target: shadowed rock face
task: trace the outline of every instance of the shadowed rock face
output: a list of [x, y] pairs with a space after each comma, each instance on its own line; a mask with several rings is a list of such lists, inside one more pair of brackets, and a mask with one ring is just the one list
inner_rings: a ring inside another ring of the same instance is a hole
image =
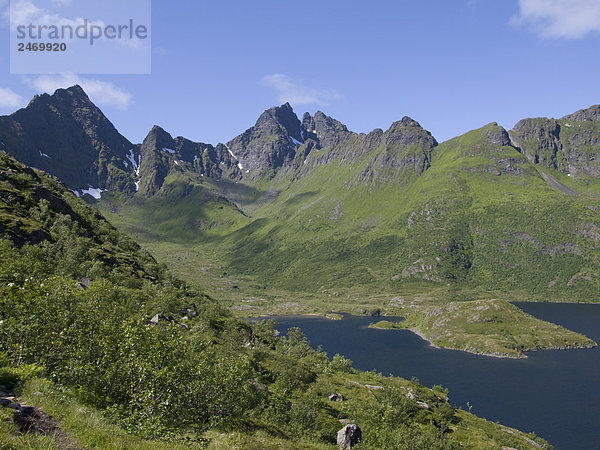
[[139, 174], [139, 192], [141, 196], [150, 197], [157, 194], [162, 187], [168, 174], [183, 170], [184, 166], [190, 171], [190, 175], [218, 179], [237, 180], [241, 178], [241, 171], [239, 163], [225, 145], [219, 144], [215, 147], [209, 144], [191, 141], [182, 137], [173, 138], [170, 134], [160, 127], [155, 125], [144, 140], [140, 150], [141, 160]]
[[297, 148], [304, 142], [304, 131], [301, 124], [290, 105], [287, 103], [282, 106], [269, 109], [260, 116], [254, 127], [250, 128], [227, 144], [232, 154], [237, 158], [249, 177], [255, 178], [263, 176], [268, 177], [274, 176], [277, 170], [286, 165], [291, 164], [295, 157]]
[[298, 141], [303, 141], [302, 129], [302, 125], [289, 103], [286, 103], [280, 107], [273, 107], [264, 112], [259, 118], [256, 123], [255, 128], [261, 128], [274, 134], [281, 132], [283, 128], [289, 137], [291, 137]]
[[71, 188], [80, 191], [91, 186], [98, 188], [117, 190], [132, 194], [135, 190], [134, 169], [126, 156], [132, 151], [137, 156], [138, 148], [122, 136], [79, 86], [74, 86], [68, 89], [59, 89], [52, 95], [46, 94], [35, 96], [26, 108], [20, 110], [9, 116], [0, 117], [0, 148], [28, 165], [39, 168], [59, 177]]
[[600, 160], [597, 156], [600, 143], [600, 106], [596, 105], [559, 119], [537, 118], [520, 120], [510, 132], [510, 136], [513, 142], [528, 158], [532, 163], [557, 170], [575, 177], [588, 177], [597, 178], [600, 174]]
[[154, 126], [142, 144], [140, 152], [141, 156], [140, 169], [141, 178], [139, 191], [142, 195], [151, 196], [155, 194], [161, 188], [168, 173], [171, 165], [168, 156], [169, 150], [174, 151], [175, 144], [172, 136], [158, 126]]
[[528, 158], [534, 164], [541, 164], [546, 167], [557, 169], [557, 155], [561, 150], [562, 145], [560, 141], [560, 127], [556, 120], [552, 119], [525, 119], [518, 122], [510, 132], [511, 138], [514, 143]]
[[323, 147], [334, 147], [341, 142], [351, 134], [348, 130], [347, 127], [340, 122], [326, 115], [320, 111], [317, 111], [312, 119], [314, 125], [313, 129], [317, 136]]

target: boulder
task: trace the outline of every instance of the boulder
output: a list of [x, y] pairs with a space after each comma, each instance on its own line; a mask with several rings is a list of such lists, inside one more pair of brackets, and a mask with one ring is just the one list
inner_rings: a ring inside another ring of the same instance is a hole
[[77, 282], [76, 284], [78, 288], [84, 289], [89, 288], [92, 282], [92, 281], [90, 278], [86, 277], [79, 277], [78, 279], [77, 277]]
[[164, 315], [163, 315], [159, 313], [152, 317], [149, 322], [153, 325], [157, 325], [162, 318], [164, 321]]
[[343, 398], [342, 394], [336, 393], [332, 393], [334, 394], [330, 394], [328, 397], [330, 401], [335, 401], [333, 402], [341, 401]]
[[431, 410], [431, 407], [426, 403], [421, 401], [417, 401], [417, 406], [423, 409], [430, 410]]
[[158, 313], [152, 317], [149, 321], [149, 324], [155, 326], [153, 325], [158, 325], [159, 321], [164, 321], [173, 322], [174, 318], [171, 316], [166, 316], [162, 313]]
[[337, 438], [337, 443], [339, 446], [340, 450], [350, 449], [357, 444], [362, 440], [362, 431], [358, 425], [354, 424], [348, 424], [338, 431]]

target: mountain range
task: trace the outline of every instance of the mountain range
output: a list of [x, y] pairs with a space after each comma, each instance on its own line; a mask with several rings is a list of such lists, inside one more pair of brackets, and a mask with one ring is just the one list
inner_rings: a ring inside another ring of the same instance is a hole
[[228, 142], [214, 145], [173, 136], [155, 125], [141, 144], [134, 144], [122, 136], [79, 86], [34, 97], [27, 107], [0, 119], [0, 149], [23, 163], [59, 177], [75, 193], [96, 204], [112, 221], [149, 246], [170, 243], [176, 248], [192, 248], [210, 255], [230, 272], [289, 291], [320, 292], [362, 286], [368, 289], [401, 292], [415, 285], [429, 287], [449, 284], [462, 290], [501, 294], [519, 298], [580, 301], [595, 301], [600, 295], [600, 105], [558, 119], [538, 118], [520, 120], [510, 132], [494, 122], [442, 143], [409, 116], [393, 123], [387, 130], [376, 129], [367, 134], [351, 132], [345, 125], [319, 111], [312, 115], [306, 112], [300, 120], [288, 103], [266, 110], [250, 128]]

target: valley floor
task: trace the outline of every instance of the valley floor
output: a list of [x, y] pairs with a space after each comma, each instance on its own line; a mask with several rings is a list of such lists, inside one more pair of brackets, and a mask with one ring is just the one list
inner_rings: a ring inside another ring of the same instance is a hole
[[590, 348], [598, 345], [593, 340], [554, 324], [540, 320], [520, 310], [510, 302], [541, 299], [524, 297], [522, 293], [490, 293], [474, 290], [457, 288], [449, 284], [423, 285], [406, 285], [399, 293], [388, 288], [361, 285], [350, 288], [325, 288], [318, 292], [297, 292], [280, 289], [247, 276], [241, 276], [229, 273], [225, 264], [219, 262], [218, 254], [208, 253], [210, 246], [189, 247], [163, 242], [144, 242], [160, 263], [166, 264], [183, 279], [207, 292], [241, 317], [252, 317], [309, 314], [328, 316], [333, 314], [370, 315], [374, 316], [374, 323], [378, 321], [375, 316], [401, 316], [406, 319], [399, 324], [399, 328], [409, 329], [437, 347], [502, 358], [526, 358], [525, 351], [548, 349]]

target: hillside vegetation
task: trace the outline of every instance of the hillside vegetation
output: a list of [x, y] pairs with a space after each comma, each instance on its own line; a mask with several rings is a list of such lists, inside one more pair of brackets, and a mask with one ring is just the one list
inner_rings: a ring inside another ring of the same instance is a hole
[[[415, 380], [410, 381], [353, 370], [350, 361], [336, 354], [331, 360], [323, 352], [312, 349], [299, 329], [291, 329], [287, 337], [277, 337], [272, 322], [248, 323], [237, 318], [210, 298], [172, 276], [135, 243], [118, 231], [56, 180], [24, 166], [5, 155], [0, 155], [0, 195], [3, 200], [0, 248], [0, 384], [17, 396], [18, 401], [43, 411], [52, 427], [48, 433], [25, 433], [11, 422], [11, 409], [1, 410], [0, 445], [4, 448], [177, 448], [181, 447], [248, 448], [332, 448], [343, 423], [357, 423], [363, 430], [363, 441], [354, 448], [454, 448], [549, 447], [543, 440], [485, 421], [449, 405], [445, 388], [425, 388]], [[338, 401], [329, 400], [330, 394], [338, 394]]]

